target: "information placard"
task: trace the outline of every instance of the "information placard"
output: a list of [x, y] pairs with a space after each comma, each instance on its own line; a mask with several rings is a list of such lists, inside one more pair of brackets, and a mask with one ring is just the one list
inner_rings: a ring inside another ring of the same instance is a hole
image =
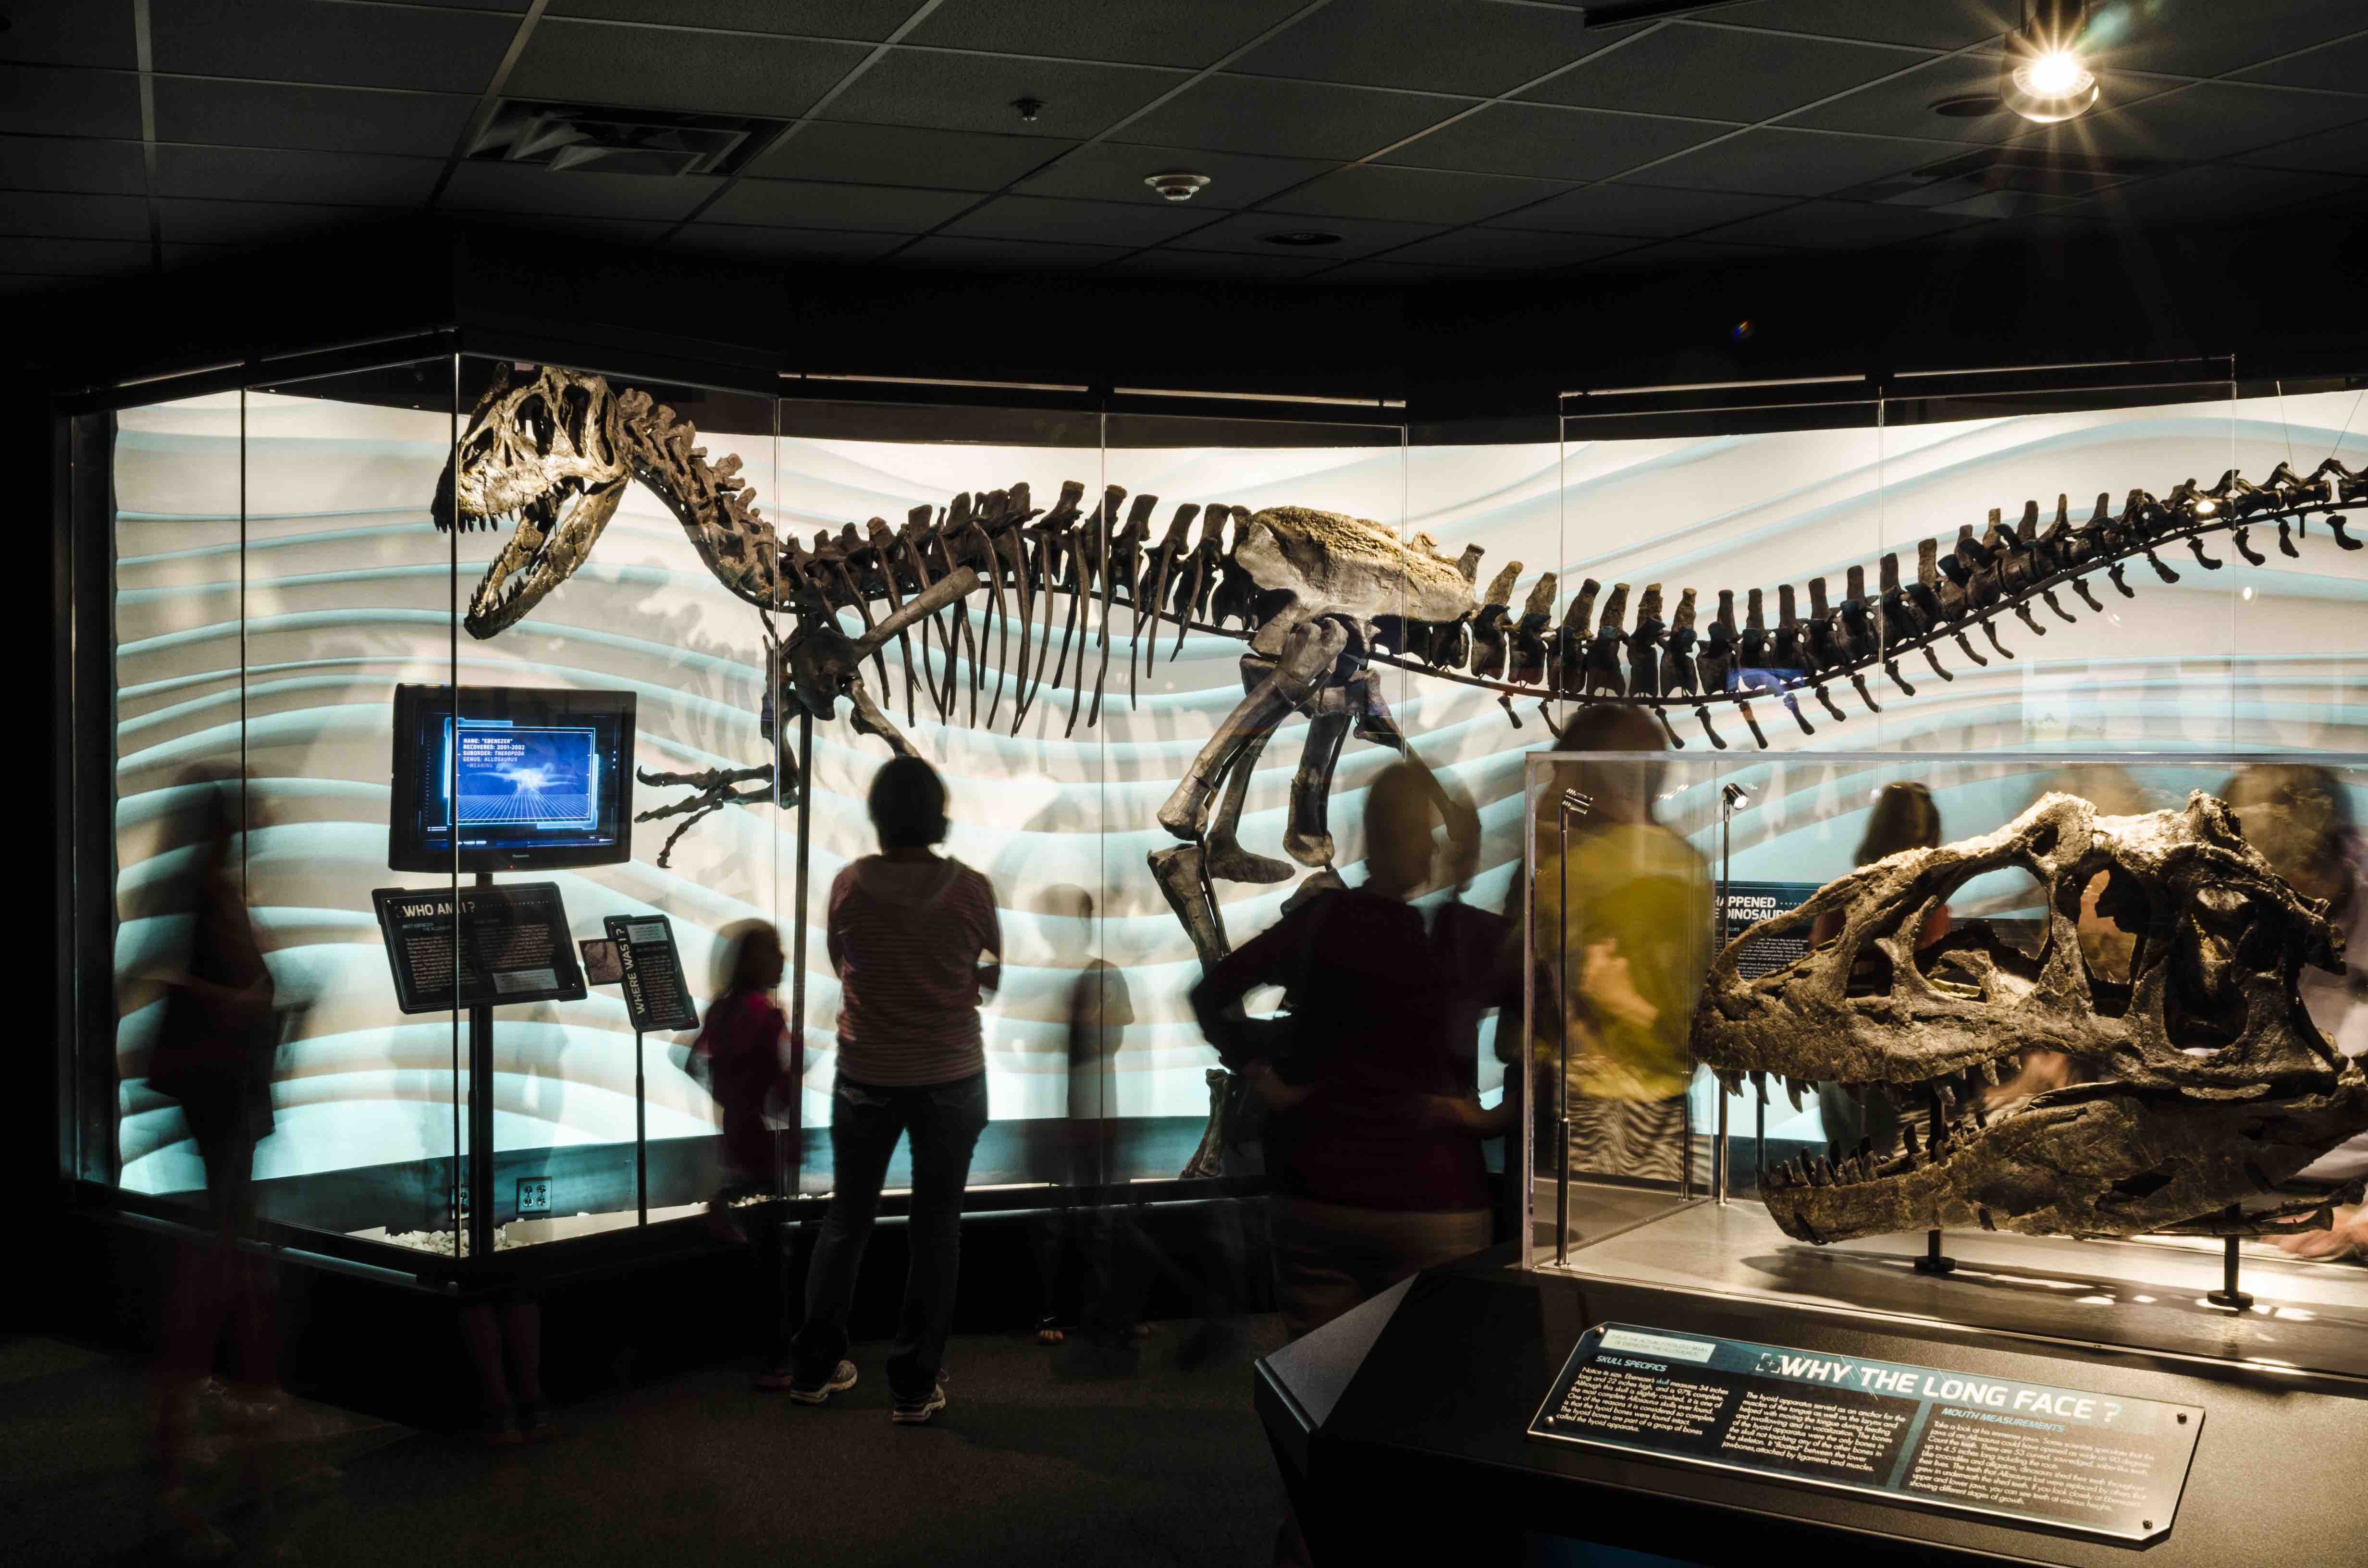
[[643, 1033], [679, 1030], [696, 1027], [699, 1019], [684, 980], [668, 918], [660, 913], [642, 915], [605, 917], [604, 927], [616, 950], [621, 970], [620, 983], [633, 1029]]
[[[1731, 941], [1751, 925], [1793, 911], [1822, 888], [1820, 883], [1759, 881], [1733, 881], [1721, 901], [1713, 894], [1724, 940]], [[1755, 978], [1804, 955], [1810, 949], [1806, 929], [1788, 937], [1757, 938], [1738, 955], [1737, 971], [1746, 979]]]
[[2169, 1532], [2203, 1418], [2201, 1408], [1619, 1324], [1601, 1324], [1585, 1332], [1529, 1428], [1531, 1437], [1593, 1447], [2127, 1541], [2149, 1541]]
[[460, 1007], [583, 998], [586, 994], [557, 883], [539, 882], [478, 888], [375, 889], [371, 894], [393, 976], [399, 1010], [406, 1014], [443, 1011]]

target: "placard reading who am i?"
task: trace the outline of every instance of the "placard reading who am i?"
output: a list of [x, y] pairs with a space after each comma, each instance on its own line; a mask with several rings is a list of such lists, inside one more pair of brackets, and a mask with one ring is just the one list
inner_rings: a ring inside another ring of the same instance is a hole
[[1920, 1506], [2130, 1541], [2149, 1541], [2169, 1532], [2203, 1418], [2200, 1408], [1617, 1324], [1604, 1324], [1583, 1335], [1528, 1430], [1536, 1438], [1610, 1449]]

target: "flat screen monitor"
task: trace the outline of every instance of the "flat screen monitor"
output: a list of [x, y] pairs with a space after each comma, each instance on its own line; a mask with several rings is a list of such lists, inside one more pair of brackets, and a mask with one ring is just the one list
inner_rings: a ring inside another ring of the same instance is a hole
[[394, 699], [389, 865], [399, 871], [507, 871], [616, 863], [630, 860], [635, 699], [632, 692], [486, 687], [460, 688], [457, 715], [450, 686], [398, 686]]

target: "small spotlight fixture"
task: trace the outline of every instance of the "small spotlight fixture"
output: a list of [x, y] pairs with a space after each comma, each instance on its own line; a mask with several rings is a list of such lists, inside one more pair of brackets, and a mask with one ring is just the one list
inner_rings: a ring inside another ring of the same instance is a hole
[[1212, 183], [1211, 176], [1195, 172], [1177, 170], [1154, 174], [1145, 177], [1144, 183], [1168, 202], [1187, 202]]
[[1558, 803], [1559, 811], [1566, 816], [1585, 817], [1590, 812], [1593, 802], [1592, 798], [1574, 789], [1565, 790]]
[[1017, 111], [1021, 121], [1031, 124], [1037, 122], [1042, 111], [1046, 106], [1044, 100], [1031, 96], [1024, 96], [1012, 101], [1010, 107]]
[[2025, 119], [2043, 125], [2074, 119], [2094, 107], [2099, 97], [2098, 82], [2083, 58], [2081, 47], [2087, 21], [2086, 0], [2025, 0], [2022, 23], [2005, 37], [2006, 54], [1999, 96], [2005, 107]]
[[1337, 233], [1315, 230], [1272, 232], [1261, 236], [1262, 243], [1289, 247], [1318, 247], [1342, 243], [1343, 236]]
[[1751, 791], [1750, 786], [1730, 781], [1722, 787], [1720, 797], [1723, 810], [1728, 815], [1748, 806]]

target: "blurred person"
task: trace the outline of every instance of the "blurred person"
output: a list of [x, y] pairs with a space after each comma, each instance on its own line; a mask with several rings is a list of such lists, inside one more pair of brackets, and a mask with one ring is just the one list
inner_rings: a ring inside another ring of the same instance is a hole
[[704, 1081], [719, 1108], [723, 1184], [708, 1201], [709, 1221], [723, 1234], [736, 1241], [744, 1235], [731, 1213], [733, 1201], [771, 1189], [775, 1145], [764, 1117], [776, 1096], [800, 1081], [801, 1054], [776, 994], [787, 964], [778, 929], [767, 922], [748, 919], [722, 933], [723, 987], [712, 1002], [690, 1051], [693, 1073]]
[[[2297, 985], [2311, 1017], [2345, 1056], [2358, 1057], [2368, 1049], [2368, 856], [2344, 782], [2332, 769], [2308, 765], [2258, 765], [2243, 769], [2221, 785], [2219, 795], [2236, 815], [2247, 840], [2298, 893], [2326, 902], [2328, 916], [2344, 934], [2346, 971], [2340, 976], [2305, 966]], [[2368, 1250], [2368, 1210], [2358, 1204], [2337, 1206], [2330, 1227], [2277, 1238], [2277, 1245], [2294, 1256], [2338, 1258]], [[2339, 1145], [2296, 1175], [2307, 1182], [2348, 1182], [2368, 1174], [2368, 1134]]]
[[[1541, 953], [1552, 955], [1568, 909], [1567, 948], [1542, 976], [1551, 992], [1560, 975], [1560, 1007], [1540, 1008], [1541, 1036], [1534, 1043], [1539, 1071], [1551, 1074], [1558, 1054], [1554, 1014], [1567, 1035], [1570, 1163], [1574, 1171], [1679, 1183], [1686, 1163], [1686, 1096], [1693, 1070], [1688, 1043], [1691, 1016], [1710, 957], [1712, 888], [1707, 865], [1693, 847], [1655, 816], [1665, 764], [1643, 759], [1634, 765], [1598, 761], [1556, 767], [1553, 785], [1537, 805], [1534, 926]], [[1665, 744], [1659, 727], [1643, 709], [1595, 703], [1577, 711], [1552, 743], [1554, 751], [1660, 753]], [[1570, 789], [1588, 800], [1586, 812], [1571, 821], [1568, 863], [1564, 860], [1557, 804]], [[1553, 1102], [1550, 1088], [1540, 1094], [1541, 1110]]]
[[934, 850], [949, 832], [945, 785], [928, 763], [910, 756], [893, 758], [875, 774], [867, 802], [882, 851], [849, 863], [835, 879], [826, 908], [826, 949], [842, 985], [837, 1074], [831, 1109], [834, 1188], [809, 1271], [805, 1320], [791, 1345], [791, 1401], [819, 1405], [857, 1381], [847, 1349], [846, 1321], [891, 1156], [900, 1137], [910, 1134], [912, 1182], [908, 1232], [910, 1259], [898, 1329], [885, 1367], [896, 1424], [924, 1424], [946, 1405], [942, 1356], [951, 1320], [959, 1264], [961, 1213], [971, 1158], [988, 1117], [980, 997], [999, 985], [1002, 944], [994, 890], [985, 875]]
[[[1486, 983], [1498, 949], [1493, 926], [1480, 944], [1463, 939], [1458, 928], [1480, 913], [1452, 903], [1429, 923], [1409, 901], [1433, 883], [1443, 791], [1419, 763], [1398, 762], [1376, 776], [1366, 802], [1366, 879], [1360, 886], [1321, 891], [1212, 968], [1190, 994], [1202, 1030], [1269, 1109], [1266, 1143], [1272, 1247], [1287, 1330], [1296, 1338], [1402, 1278], [1488, 1245], [1491, 1218], [1480, 1141], [1510, 1124], [1519, 1096], [1484, 1111], [1471, 1091], [1463, 998]], [[1244, 1017], [1242, 998], [1261, 985], [1283, 985], [1290, 1002], [1286, 1049]], [[1483, 952], [1477, 976], [1461, 966], [1475, 946]], [[1458, 832], [1477, 838], [1474, 816]]]
[[[159, 973], [165, 997], [146, 1077], [150, 1087], [178, 1101], [205, 1172], [205, 1234], [177, 1249], [166, 1304], [154, 1415], [163, 1500], [179, 1527], [214, 1550], [228, 1543], [188, 1508], [190, 1471], [213, 1457], [201, 1430], [208, 1420], [251, 1430], [277, 1421], [284, 1402], [277, 1369], [277, 1301], [271, 1263], [256, 1247], [256, 1152], [275, 1125], [270, 1094], [281, 1026], [276, 988], [246, 907], [241, 840], [245, 777], [225, 767], [198, 767], [180, 773], [173, 786], [188, 860], [167, 905], [188, 915], [187, 947]], [[228, 1384], [211, 1380], [218, 1349], [227, 1349]]]
[[[1927, 787], [1916, 782], [1894, 782], [1878, 791], [1852, 862], [1861, 869], [1896, 853], [1935, 847], [1943, 841], [1941, 815]], [[1839, 1082], [1824, 1081], [1816, 1086], [1820, 1115], [1828, 1141], [1853, 1149], [1861, 1138], [1870, 1139], [1877, 1151], [1888, 1151], [1897, 1142], [1899, 1116], [1887, 1096], [1877, 1094], [1860, 1103]], [[1918, 949], [1929, 947], [1947, 936], [1952, 926], [1950, 907], [1944, 903], [1936, 907], [1915, 939]], [[1838, 938], [1845, 923], [1842, 911], [1827, 912], [1813, 926], [1809, 941], [1813, 949]], [[1861, 965], [1872, 968], [1876, 960], [1861, 958]]]
[[[1078, 1326], [1090, 1335], [1107, 1335], [1101, 1315], [1121, 1293], [1114, 1274], [1114, 1228], [1123, 1221], [1114, 1210], [1110, 1185], [1117, 1118], [1116, 1057], [1133, 1011], [1124, 972], [1103, 958], [1087, 956], [1078, 968], [1067, 999], [1064, 1118], [1056, 1131], [1057, 1167], [1053, 1202], [1030, 1229], [1044, 1296], [1036, 1331], [1039, 1343], [1058, 1346], [1068, 1337], [1053, 1301], [1063, 1264], [1073, 1256], [1083, 1265], [1084, 1287]], [[1074, 954], [1088, 955], [1095, 906], [1091, 893], [1075, 886], [1062, 886], [1049, 893], [1050, 913], [1076, 923], [1080, 937]], [[1119, 1331], [1132, 1336], [1132, 1316]]]
[[557, 1434], [541, 1382], [541, 1317], [539, 1299], [527, 1291], [511, 1289], [464, 1303], [460, 1312], [461, 1333], [478, 1384], [482, 1415], [481, 1437], [491, 1446], [505, 1447], [548, 1439]]

